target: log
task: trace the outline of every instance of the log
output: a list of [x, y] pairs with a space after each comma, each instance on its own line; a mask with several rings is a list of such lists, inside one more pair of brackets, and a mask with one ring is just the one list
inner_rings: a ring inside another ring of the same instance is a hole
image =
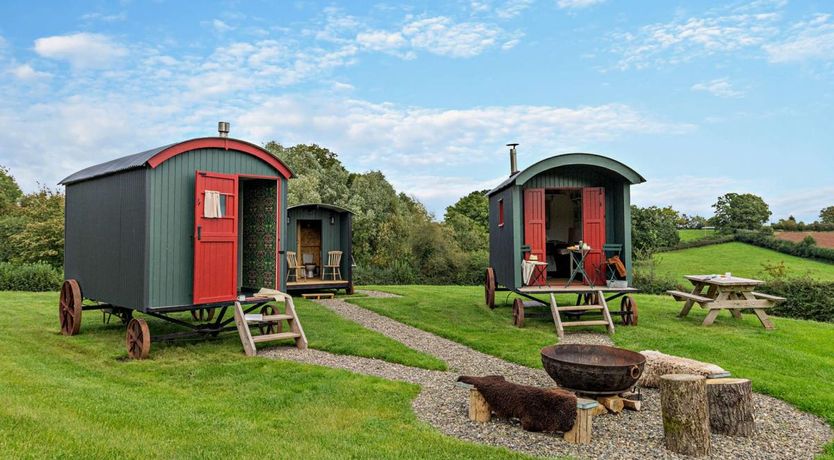
[[481, 393], [476, 388], [472, 387], [469, 393], [469, 418], [473, 421], [483, 423], [489, 422], [491, 418], [491, 410], [489, 405]]
[[696, 457], [709, 455], [711, 449], [707, 391], [705, 377], [699, 375], [683, 374], [668, 374], [660, 377], [662, 418], [663, 422], [665, 443], [667, 449], [673, 452]]
[[606, 396], [602, 397], [598, 397], [597, 401], [611, 413], [618, 414], [623, 411], [624, 407], [624, 402], [622, 397], [616, 396]]
[[755, 423], [753, 414], [754, 406], [752, 396], [752, 386], [750, 380], [735, 378], [707, 379], [707, 389], [709, 409], [710, 427], [712, 432], [723, 435], [748, 437], [752, 436], [755, 429]]
[[563, 438], [566, 442], [576, 444], [588, 444], [591, 442], [592, 434], [592, 430], [593, 408], [577, 408], [577, 412], [576, 421], [573, 427], [570, 431], [564, 433]]

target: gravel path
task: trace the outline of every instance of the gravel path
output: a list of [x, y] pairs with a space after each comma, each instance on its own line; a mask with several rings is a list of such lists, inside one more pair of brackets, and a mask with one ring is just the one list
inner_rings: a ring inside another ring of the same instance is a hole
[[[494, 420], [483, 425], [469, 421], [467, 409], [468, 391], [453, 385], [459, 375], [478, 375], [499, 374], [516, 383], [548, 387], [555, 385], [544, 371], [514, 364], [476, 351], [462, 345], [406, 325], [340, 300], [324, 300], [317, 302], [342, 316], [403, 343], [411, 348], [431, 354], [445, 361], [450, 368], [448, 372], [425, 370], [368, 358], [338, 355], [310, 349], [302, 351], [292, 348], [277, 348], [261, 351], [264, 356], [332, 367], [420, 385], [422, 390], [412, 404], [418, 418], [429, 423], [444, 433], [461, 439], [502, 447], [539, 456], [570, 456], [599, 459], [685, 458], [664, 449], [659, 394], [656, 390], [643, 389], [643, 411], [595, 417], [592, 444], [580, 446], [565, 443], [560, 435], [524, 432], [516, 421]], [[758, 430], [752, 438], [734, 438], [712, 435], [713, 452], [710, 458], [769, 459], [789, 459], [812, 458], [832, 436], [831, 429], [816, 417], [800, 412], [783, 402], [763, 395], [754, 394]], [[606, 334], [575, 333], [565, 336], [570, 342], [611, 344]]]
[[398, 298], [402, 296], [395, 294], [381, 291], [363, 290], [356, 290], [356, 293], [362, 294], [374, 298]]

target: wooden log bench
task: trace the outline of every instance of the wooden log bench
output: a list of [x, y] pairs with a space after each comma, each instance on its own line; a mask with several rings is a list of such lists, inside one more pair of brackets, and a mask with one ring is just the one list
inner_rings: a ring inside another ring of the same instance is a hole
[[[577, 416], [573, 428], [569, 431], [564, 433], [563, 438], [567, 443], [582, 444], [590, 444], [592, 436], [592, 422], [593, 416], [599, 414], [600, 404], [596, 401], [589, 399], [577, 398]], [[456, 385], [469, 391], [468, 409], [468, 413], [470, 420], [481, 423], [485, 423], [490, 421], [492, 416], [492, 411], [488, 403], [481, 393], [472, 385], [461, 382], [456, 382]], [[603, 413], [607, 413], [607, 409], [602, 408]]]

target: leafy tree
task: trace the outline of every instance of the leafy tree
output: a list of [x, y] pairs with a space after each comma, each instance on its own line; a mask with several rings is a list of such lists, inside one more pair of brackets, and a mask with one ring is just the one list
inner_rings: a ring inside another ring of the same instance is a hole
[[688, 229], [700, 229], [708, 225], [708, 220], [703, 217], [698, 215], [694, 215], [690, 216], [686, 214], [682, 214], [681, 217], [682, 225], [679, 225], [680, 227]]
[[15, 180], [6, 167], [0, 165], [0, 217], [11, 211], [23, 194]]
[[284, 162], [297, 176], [291, 180], [288, 189], [288, 202], [290, 206], [306, 203], [322, 203], [345, 206], [347, 198], [349, 173], [338, 159], [337, 154], [323, 147], [313, 144], [301, 144], [286, 148], [274, 141], [266, 144], [265, 148]]
[[649, 258], [659, 248], [675, 246], [680, 240], [677, 228], [677, 213], [669, 207], [659, 208], [655, 206], [644, 208], [632, 206], [632, 244], [634, 257]]
[[487, 195], [488, 190], [482, 190], [473, 192], [461, 198], [454, 204], [446, 208], [446, 213], [444, 218], [447, 222], [451, 215], [457, 214], [469, 218], [476, 224], [481, 226], [484, 230], [488, 229], [489, 207], [489, 203]]
[[830, 206], [825, 208], [820, 211], [820, 222], [828, 224], [834, 224], [834, 206]]
[[794, 231], [798, 228], [798, 223], [793, 215], [791, 215], [786, 219], [780, 219], [776, 224], [777, 227], [783, 230], [790, 231]]
[[21, 229], [10, 237], [10, 242], [15, 252], [10, 257], [13, 262], [26, 263], [45, 262], [57, 268], [62, 267], [64, 250], [64, 215], [65, 199], [62, 193], [43, 187], [36, 192], [21, 197], [19, 213], [24, 223]]
[[716, 227], [720, 230], [726, 232], [731, 232], [739, 230], [757, 230], [770, 218], [771, 214], [769, 207], [761, 197], [751, 194], [745, 194], [729, 193], [717, 199], [719, 200], [713, 205], [715, 210]]

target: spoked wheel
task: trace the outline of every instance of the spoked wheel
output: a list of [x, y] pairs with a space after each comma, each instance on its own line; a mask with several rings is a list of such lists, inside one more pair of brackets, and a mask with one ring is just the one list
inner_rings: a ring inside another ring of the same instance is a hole
[[596, 293], [592, 292], [589, 292], [584, 294], [583, 299], [583, 305], [594, 305], [598, 304], [598, 300], [596, 296]]
[[637, 326], [638, 322], [638, 307], [636, 302], [632, 296], [628, 295], [622, 298], [620, 308], [622, 321], [623, 325], [630, 326]]
[[134, 318], [129, 323], [127, 327], [126, 338], [126, 344], [128, 355], [131, 359], [144, 359], [148, 357], [150, 349], [151, 339], [148, 327], [146, 321], [142, 319]]
[[71, 336], [77, 334], [80, 330], [82, 315], [82, 299], [80, 287], [77, 281], [73, 279], [69, 279], [64, 282], [61, 289], [59, 304], [59, 317], [61, 332], [64, 335]]
[[191, 311], [192, 318], [196, 321], [200, 321], [204, 322], [211, 321], [214, 317], [215, 313], [214, 308], [199, 308]]
[[495, 298], [496, 284], [494, 270], [492, 267], [488, 267], [486, 270], [484, 286], [485, 292], [485, 302], [487, 306], [491, 309], [495, 309]]
[[[283, 329], [282, 321], [273, 321], [271, 322], [266, 322], [258, 324], [259, 332], [263, 335], [270, 334], [281, 333]], [[271, 305], [266, 305], [260, 309], [260, 313], [265, 316], [269, 315], [273, 315], [277, 314], [275, 308]]]
[[513, 324], [517, 327], [521, 328], [524, 327], [524, 321], [525, 317], [524, 310], [524, 304], [522, 299], [516, 298], [513, 303], [512, 314], [513, 320]]

